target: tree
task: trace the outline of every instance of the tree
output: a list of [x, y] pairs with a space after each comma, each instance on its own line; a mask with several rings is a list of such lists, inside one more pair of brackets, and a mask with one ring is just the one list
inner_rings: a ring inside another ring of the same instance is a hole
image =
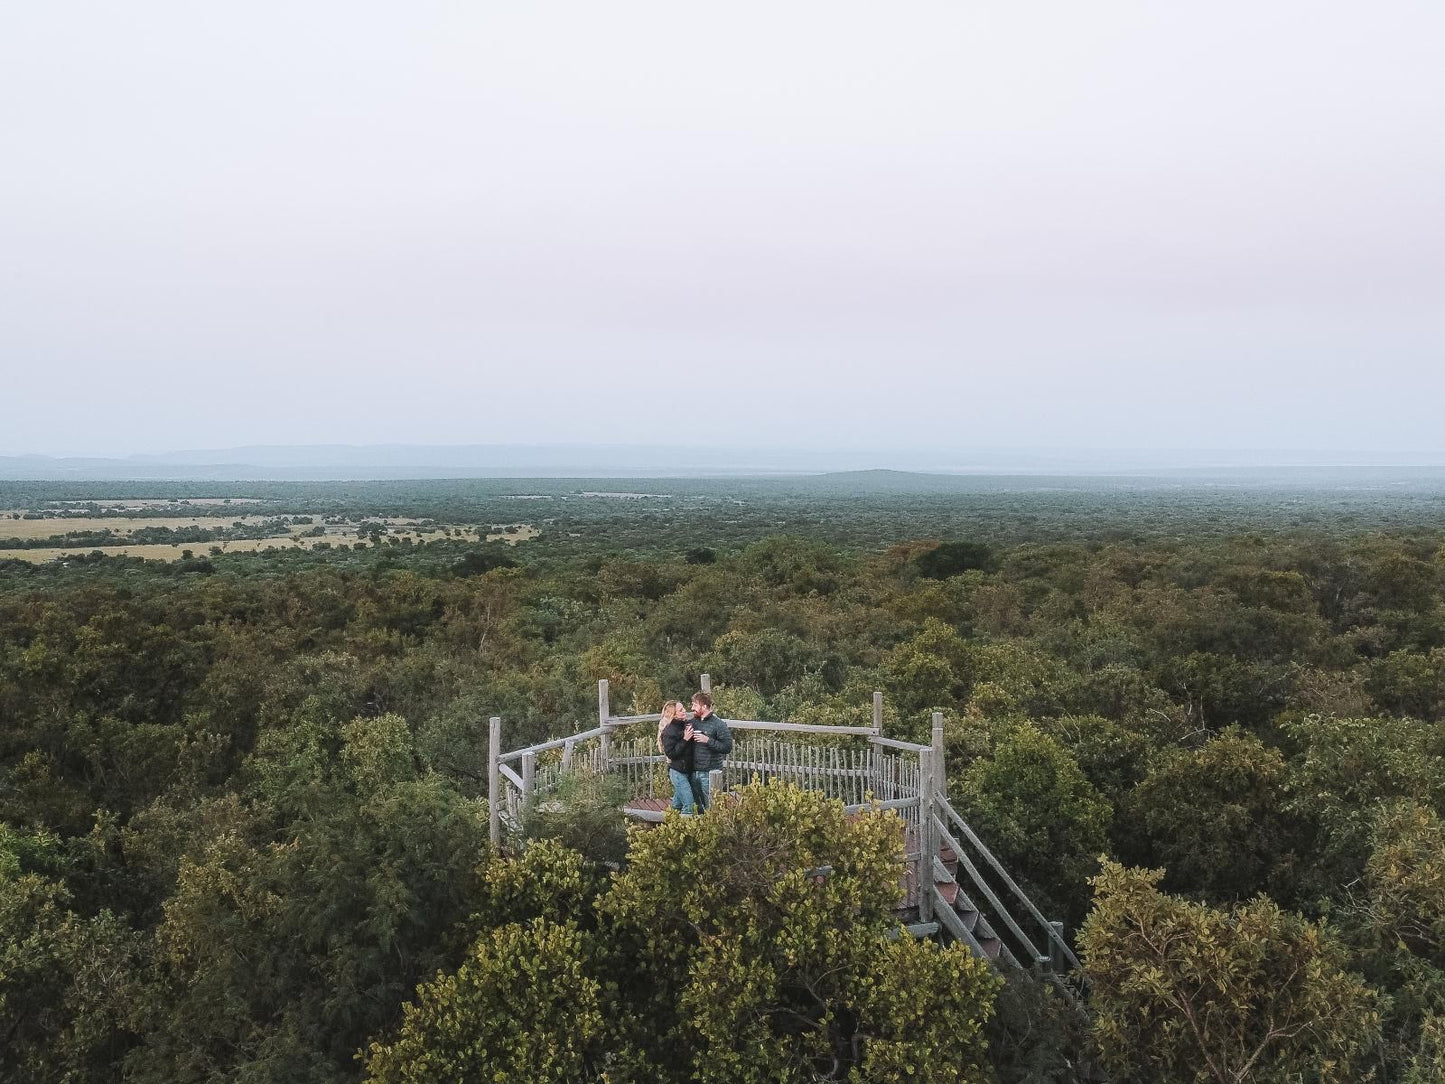
[[1285, 726], [1285, 733], [1299, 749], [1289, 760], [1287, 808], [1315, 829], [1310, 855], [1314, 884], [1307, 886], [1325, 894], [1360, 877], [1369, 852], [1372, 833], [1381, 804], [1404, 798], [1425, 807], [1445, 812], [1445, 728], [1409, 719], [1310, 716]]
[[993, 550], [988, 546], [977, 542], [943, 542], [932, 549], [918, 555], [914, 560], [914, 566], [921, 577], [932, 579], [945, 579], [970, 570], [990, 570], [994, 564]]
[[1061, 910], [1071, 925], [1077, 924], [1086, 909], [1085, 878], [1093, 871], [1098, 855], [1107, 848], [1112, 809], [1084, 775], [1076, 761], [1060, 743], [1030, 723], [1016, 727], [996, 744], [993, 757], [975, 760], [962, 775], [957, 800], [965, 816], [1012, 874], [1037, 891], [1040, 905]]
[[601, 985], [588, 972], [583, 935], [575, 926], [538, 918], [525, 925], [512, 923], [482, 933], [455, 974], [442, 975], [418, 988], [417, 1001], [406, 1006], [403, 1025], [393, 1043], [371, 1043], [366, 1060], [370, 1078], [378, 1084], [465, 1084], [512, 1080], [552, 1084], [568, 1084], [599, 1079], [605, 1028]]
[[1068, 715], [1039, 724], [1068, 750], [1089, 780], [1111, 804], [1116, 803], [1144, 778], [1151, 746], [1149, 737], [1117, 722], [1099, 715]]
[[516, 567], [516, 563], [500, 544], [483, 549], [468, 550], [453, 566], [453, 574], [460, 577], [467, 577], [486, 573], [495, 569]]
[[1445, 648], [1435, 648], [1426, 655], [1402, 650], [1392, 652], [1373, 666], [1368, 684], [1369, 692], [1377, 703], [1389, 711], [1421, 719], [1437, 721], [1445, 717]]
[[1371, 853], [1365, 867], [1365, 886], [1368, 902], [1368, 920], [1380, 944], [1398, 946], [1425, 959], [1438, 968], [1445, 968], [1445, 820], [1432, 809], [1401, 801], [1381, 809], [1375, 825]]
[[6, 1080], [24, 1084], [63, 1080], [77, 1084], [114, 1080], [115, 1064], [134, 1040], [129, 1018], [137, 993], [140, 965], [139, 938], [108, 910], [90, 918], [74, 913], [71, 892], [47, 870], [63, 862], [58, 841], [53, 836], [19, 834], [0, 823], [0, 1040], [0, 1070]]
[[[1418, 1074], [1431, 1049], [1442, 1050], [1441, 1016], [1445, 1014], [1445, 820], [1433, 810], [1405, 800], [1384, 805], [1377, 814], [1362, 883], [1348, 891], [1337, 913], [1359, 949], [1368, 975], [1394, 992], [1386, 1018], [1389, 1061], [1413, 1061]], [[1445, 1073], [1445, 1063], [1435, 1071]]]
[[758, 577], [771, 588], [798, 594], [828, 594], [836, 588], [844, 563], [837, 548], [821, 542], [797, 538], [774, 537], [749, 545], [741, 556], [741, 567]]
[[765, 695], [773, 695], [811, 667], [821, 666], [823, 656], [800, 637], [780, 629], [765, 628], [755, 632], [736, 630], [725, 633], [717, 639], [707, 663], [711, 672], [723, 675], [730, 681], [737, 681], [751, 685]]
[[1130, 869], [1108, 861], [1093, 882], [1097, 899], [1080, 937], [1085, 967], [1092, 980], [1093, 1032], [1108, 1065], [1129, 1080], [1210, 1084], [1288, 1084], [1297, 1080], [1344, 1081], [1358, 1079], [1359, 1061], [1377, 1036], [1380, 1024], [1378, 995], [1357, 976], [1345, 970], [1345, 953], [1326, 929], [1284, 910], [1262, 897], [1224, 912], [1158, 892], [1162, 871]]
[[1445, 1016], [1430, 1015], [1425, 1021], [1418, 1044], [1405, 1073], [1402, 1084], [1445, 1084]]
[[479, 860], [487, 854], [485, 812], [433, 774], [419, 770], [406, 721], [392, 714], [342, 724], [317, 721], [267, 733], [246, 766], [251, 800], [225, 829], [188, 841], [154, 941], [158, 977], [145, 1006], [146, 1041], [128, 1060], [130, 1076], [141, 1081], [217, 1077], [245, 1068], [250, 1081], [347, 1079], [357, 1047], [395, 1021], [403, 998], [457, 950], [454, 931], [478, 898]]
[[1283, 809], [1285, 762], [1278, 750], [1268, 748], [1256, 737], [1232, 727], [1194, 750], [1171, 748], [1159, 754], [1144, 780], [1128, 794], [1119, 826], [1131, 860], [1166, 867], [1166, 886], [1174, 891], [1218, 901], [1242, 899], [1260, 892], [1294, 840]]
[[754, 784], [742, 789], [735, 800], [716, 804], [706, 817], [674, 818], [634, 839], [629, 864], [600, 904], [617, 937], [615, 950], [630, 966], [620, 979], [623, 1002], [636, 1005], [647, 1030], [655, 1079], [710, 1083], [819, 1080], [964, 1082], [984, 1079], [982, 1030], [998, 984], [985, 965], [958, 946], [886, 939], [897, 903], [903, 840], [900, 822], [889, 812], [846, 816], [840, 803], [791, 786]]
[[626, 859], [628, 844], [627, 819], [621, 811], [622, 805], [637, 793], [627, 780], [590, 771], [580, 771], [561, 777], [554, 789], [541, 800], [530, 803], [525, 813], [523, 831], [529, 837], [556, 841], [594, 862], [620, 863]]
[[512, 923], [525, 924], [536, 918], [545, 918], [554, 922], [569, 922], [583, 929], [591, 929], [595, 924], [594, 902], [605, 886], [602, 868], [587, 862], [582, 854], [555, 840], [542, 839], [530, 842], [518, 855], [492, 858], [483, 866], [481, 900], [470, 921], [481, 927], [495, 927]]
[[881, 665], [889, 694], [906, 714], [953, 704], [966, 694], [971, 675], [971, 658], [969, 646], [955, 630], [936, 618], [928, 618], [920, 631], [888, 652]]

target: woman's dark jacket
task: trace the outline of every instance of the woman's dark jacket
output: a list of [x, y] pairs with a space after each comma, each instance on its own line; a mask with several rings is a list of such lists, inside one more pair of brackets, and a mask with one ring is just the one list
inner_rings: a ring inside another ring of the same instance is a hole
[[695, 743], [685, 740], [683, 736], [688, 722], [685, 718], [679, 717], [671, 721], [662, 731], [661, 740], [663, 750], [668, 759], [668, 768], [690, 775], [693, 770]]

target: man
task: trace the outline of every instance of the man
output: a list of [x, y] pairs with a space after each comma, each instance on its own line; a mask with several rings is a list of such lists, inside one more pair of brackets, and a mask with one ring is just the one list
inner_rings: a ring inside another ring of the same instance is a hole
[[711, 696], [704, 692], [698, 692], [692, 698], [693, 715], [684, 732], [686, 740], [696, 743], [693, 752], [692, 788], [697, 812], [703, 812], [710, 806], [711, 794], [709, 771], [722, 768], [726, 757], [733, 747], [733, 738], [727, 723], [713, 713]]

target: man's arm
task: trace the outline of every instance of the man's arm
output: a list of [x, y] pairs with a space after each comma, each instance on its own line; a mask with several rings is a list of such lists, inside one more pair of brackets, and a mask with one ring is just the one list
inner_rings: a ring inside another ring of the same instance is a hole
[[725, 756], [733, 750], [733, 736], [725, 720], [715, 716], [716, 724], [709, 745], [716, 754]]

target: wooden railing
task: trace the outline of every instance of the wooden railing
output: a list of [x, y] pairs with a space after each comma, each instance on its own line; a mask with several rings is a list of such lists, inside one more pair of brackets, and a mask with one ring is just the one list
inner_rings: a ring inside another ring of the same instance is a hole
[[[1057, 924], [1046, 919], [947, 799], [942, 713], [934, 713], [930, 744], [922, 745], [885, 737], [882, 733], [882, 693], [874, 692], [871, 726], [847, 726], [727, 719], [736, 739], [723, 769], [711, 773], [715, 795], [752, 780], [783, 780], [841, 801], [849, 811], [880, 807], [894, 811], [903, 822], [905, 845], [905, 894], [908, 907], [917, 906], [919, 929], [938, 929], [935, 915], [950, 932], [958, 929], [958, 916], [937, 890], [935, 872], [943, 846], [957, 856], [959, 896], [964, 906], [986, 916], [1001, 945], [997, 960], [1056, 973], [1080, 966]], [[671, 797], [665, 758], [657, 749], [655, 728], [661, 714], [618, 716], [611, 714], [607, 680], [599, 681], [597, 727], [509, 752], [501, 749], [501, 718], [491, 718], [488, 779], [491, 839], [500, 845], [505, 831], [519, 831], [527, 805], [545, 799], [570, 772], [587, 772], [622, 779], [634, 801]], [[662, 820], [663, 812], [642, 808], [628, 810], [643, 819]], [[643, 734], [627, 733], [638, 724], [648, 724]], [[970, 933], [963, 936], [976, 949], [980, 948]], [[703, 689], [709, 690], [709, 675], [702, 675]]]

